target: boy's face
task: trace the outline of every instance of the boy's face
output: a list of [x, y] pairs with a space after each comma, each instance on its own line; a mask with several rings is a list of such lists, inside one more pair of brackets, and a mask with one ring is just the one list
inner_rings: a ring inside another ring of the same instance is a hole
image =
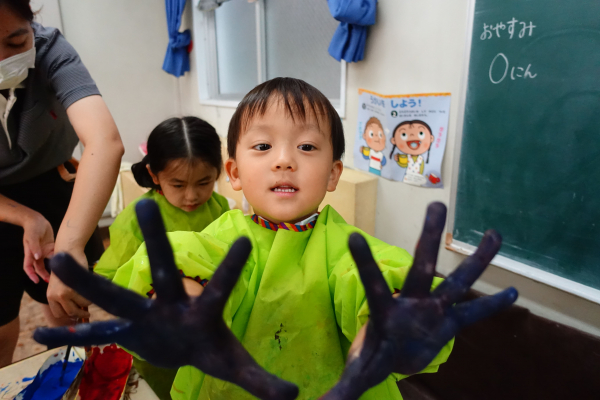
[[413, 155], [419, 155], [425, 153], [430, 147], [433, 140], [433, 136], [427, 127], [421, 124], [413, 124], [409, 125], [405, 125], [398, 128], [394, 133], [394, 135], [391, 140], [391, 143], [397, 146], [399, 150], [406, 154]]
[[385, 149], [386, 142], [386, 138], [382, 128], [377, 124], [371, 124], [367, 125], [363, 137], [366, 142], [368, 147], [376, 151], [381, 151]]
[[274, 223], [287, 222], [298, 222], [316, 212], [327, 191], [334, 191], [339, 180], [343, 167], [342, 162], [333, 160], [333, 152], [327, 120], [320, 120], [320, 128], [314, 115], [308, 115], [304, 122], [297, 119], [295, 123], [282, 106], [280, 101], [271, 100], [266, 112], [263, 116], [256, 116], [249, 122], [247, 130], [241, 133], [237, 146], [235, 159], [228, 159], [224, 165], [234, 190], [243, 190], [245, 196], [257, 214]]

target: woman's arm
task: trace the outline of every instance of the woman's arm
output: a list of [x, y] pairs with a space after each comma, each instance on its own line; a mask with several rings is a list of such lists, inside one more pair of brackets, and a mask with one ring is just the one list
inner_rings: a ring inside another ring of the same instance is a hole
[[[88, 265], [84, 252], [84, 247], [94, 231], [113, 190], [119, 170], [120, 161], [124, 151], [123, 145], [116, 125], [102, 98], [96, 95], [84, 98], [72, 104], [67, 110], [68, 117], [74, 129], [85, 148], [79, 166], [72, 196], [69, 206], [58, 232], [55, 245], [55, 253], [68, 252], [82, 265]], [[50, 307], [55, 317], [86, 317], [89, 315], [80, 308], [86, 306], [89, 302], [64, 285], [56, 276], [52, 275], [47, 294]]]
[[33, 215], [35, 211], [12, 200], [0, 194], [0, 222], [3, 222], [19, 226], [23, 226], [25, 220], [29, 215]]
[[23, 237], [24, 255], [24, 271], [35, 284], [39, 282], [38, 275], [47, 282], [51, 276], [45, 268], [44, 262], [44, 258], [52, 256], [54, 248], [54, 237], [53, 230], [49, 222], [39, 213], [23, 205], [0, 194], [0, 222], [3, 222], [23, 227], [24, 233]]

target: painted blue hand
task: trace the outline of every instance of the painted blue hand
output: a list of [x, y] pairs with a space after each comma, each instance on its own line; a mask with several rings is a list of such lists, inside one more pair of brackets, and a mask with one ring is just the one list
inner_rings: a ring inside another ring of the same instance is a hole
[[365, 330], [358, 335], [349, 353], [345, 370], [338, 384], [321, 399], [326, 400], [356, 400], [368, 389], [383, 381], [393, 372], [409, 375], [422, 371], [435, 357], [446, 343], [464, 327], [494, 314], [508, 307], [516, 301], [518, 294], [514, 288], [509, 288], [495, 295], [482, 297], [472, 301], [457, 304], [488, 265], [501, 246], [501, 236], [494, 231], [486, 232], [476, 252], [466, 260], [431, 293], [430, 289], [433, 281], [439, 248], [446, 217], [446, 207], [440, 203], [433, 203], [428, 208], [424, 228], [417, 247], [413, 264], [398, 298], [393, 297], [376, 263], [364, 238], [358, 234], [350, 236], [349, 247], [358, 267], [370, 309], [370, 318]]
[[191, 365], [212, 376], [236, 384], [260, 399], [295, 399], [298, 393], [297, 387], [268, 373], [258, 365], [227, 327], [222, 317], [224, 307], [231, 292], [251, 251], [250, 241], [244, 237], [235, 242], [200, 297], [190, 298], [185, 292], [174, 260], [157, 204], [150, 200], [142, 200], [136, 206], [136, 212], [146, 243], [154, 286], [157, 294], [156, 300], [146, 299], [103, 278], [89, 273], [68, 255], [60, 253], [50, 261], [52, 271], [66, 284], [91, 301], [121, 319], [52, 329], [39, 327], [34, 334], [35, 340], [52, 347], [67, 344], [82, 346], [116, 343], [134, 352], [155, 365], [168, 368], [174, 368]]

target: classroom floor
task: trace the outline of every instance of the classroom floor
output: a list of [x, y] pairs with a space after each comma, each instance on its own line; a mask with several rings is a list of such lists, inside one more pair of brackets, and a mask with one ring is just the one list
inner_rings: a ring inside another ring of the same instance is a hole
[[[46, 350], [46, 346], [40, 344], [34, 341], [32, 336], [34, 331], [37, 327], [46, 326], [46, 322], [42, 312], [38, 304], [25, 293], [21, 302], [20, 319], [20, 331], [19, 338], [15, 352], [13, 356], [13, 363]], [[93, 304], [89, 309], [91, 316], [90, 320], [93, 322], [106, 320], [114, 318], [114, 317]], [[105, 248], [109, 246], [108, 233], [106, 229], [101, 229], [100, 232], [103, 238]]]

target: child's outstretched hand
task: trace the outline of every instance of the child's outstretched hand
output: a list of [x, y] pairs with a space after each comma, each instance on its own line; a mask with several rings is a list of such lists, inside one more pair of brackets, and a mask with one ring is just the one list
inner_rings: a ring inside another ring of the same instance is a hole
[[158, 366], [172, 368], [191, 365], [214, 377], [234, 383], [260, 399], [295, 399], [298, 393], [297, 387], [268, 373], [259, 366], [227, 327], [222, 317], [224, 307], [252, 248], [248, 238], [242, 238], [235, 242], [200, 297], [190, 298], [184, 291], [182, 281], [175, 264], [173, 255], [157, 204], [150, 200], [142, 200], [136, 206], [136, 214], [146, 242], [154, 286], [157, 294], [156, 300], [146, 299], [103, 278], [89, 273], [66, 254], [58, 254], [50, 262], [52, 270], [63, 282], [110, 313], [122, 319], [52, 329], [38, 328], [34, 335], [35, 340], [52, 347], [67, 344], [79, 346], [106, 344], [115, 342]]
[[409, 375], [420, 372], [432, 361], [446, 343], [464, 327], [494, 314], [510, 306], [517, 298], [517, 290], [509, 288], [495, 295], [457, 304], [484, 270], [500, 248], [502, 238], [494, 231], [486, 232], [476, 252], [461, 263], [459, 267], [431, 293], [431, 288], [442, 234], [446, 217], [446, 207], [440, 203], [433, 203], [428, 208], [423, 231], [416, 250], [415, 258], [399, 297], [394, 299], [376, 263], [364, 238], [356, 233], [350, 237], [349, 246], [358, 268], [370, 309], [370, 317], [362, 344], [358, 335], [348, 356], [345, 370], [338, 384], [324, 396], [321, 400], [346, 400], [357, 399], [368, 389], [383, 381], [393, 372]]

